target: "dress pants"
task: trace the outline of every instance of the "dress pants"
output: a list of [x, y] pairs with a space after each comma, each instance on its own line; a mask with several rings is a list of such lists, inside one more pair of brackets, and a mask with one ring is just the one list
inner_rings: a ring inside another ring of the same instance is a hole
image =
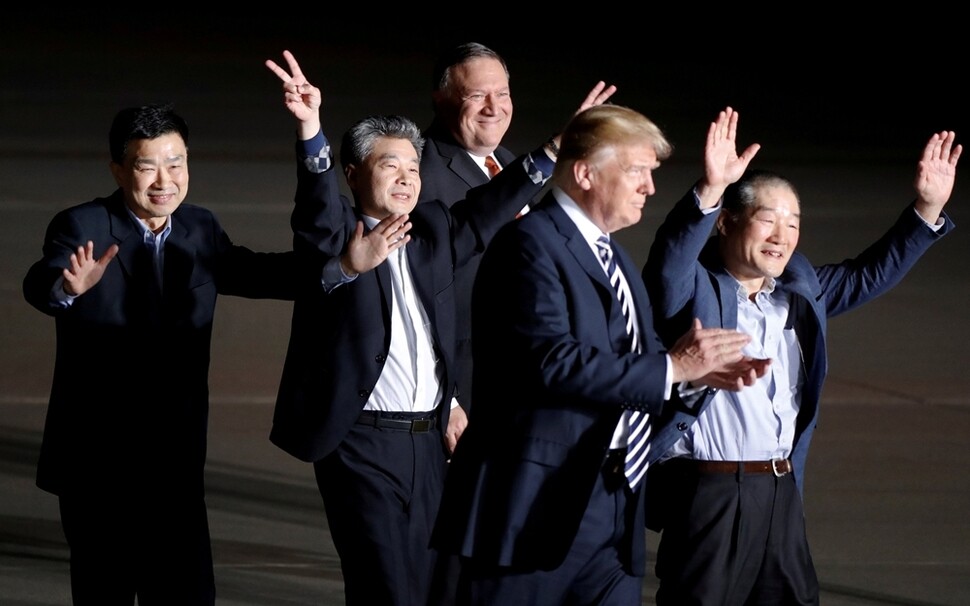
[[666, 518], [657, 556], [656, 572], [660, 583], [655, 601], [661, 606], [712, 605], [725, 606], [767, 606], [818, 605], [819, 587], [807, 540], [801, 498], [792, 473], [777, 477], [771, 473], [704, 473], [696, 471], [691, 462], [673, 459], [662, 464], [664, 480], [650, 485], [664, 490]]
[[464, 559], [459, 584], [459, 604], [465, 606], [641, 606], [643, 571], [635, 575], [625, 569], [619, 554], [622, 547], [628, 545], [633, 536], [643, 540], [643, 531], [637, 532], [632, 523], [639, 498], [631, 493], [624, 477], [621, 456], [609, 459], [598, 477], [581, 523], [566, 559], [558, 568], [548, 571], [520, 571], [501, 567], [481, 566]]
[[[333, 453], [314, 464], [316, 479], [323, 501], [333, 541], [341, 562], [347, 606], [427, 606], [436, 562], [435, 551], [429, 547], [431, 531], [439, 506], [447, 463], [441, 432], [437, 424], [430, 431], [416, 432], [357, 424]], [[416, 416], [402, 413], [397, 417], [410, 418]]]
[[212, 606], [215, 602], [215, 586], [206, 507], [203, 495], [173, 499], [160, 489], [156, 494], [136, 491], [106, 497], [101, 494], [61, 496], [59, 501], [62, 524], [70, 552], [71, 586], [74, 606], [132, 606], [137, 598], [139, 606]]

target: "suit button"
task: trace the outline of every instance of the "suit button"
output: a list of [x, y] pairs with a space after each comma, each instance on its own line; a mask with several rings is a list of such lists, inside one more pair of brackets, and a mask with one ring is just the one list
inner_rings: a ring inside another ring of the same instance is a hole
[[368, 391], [370, 390], [362, 389], [358, 392], [359, 397], [364, 398], [368, 397], [370, 392]]
[[386, 360], [386, 356], [383, 354], [379, 354], [375, 356], [375, 361], [378, 363], [382, 363]]
[[678, 430], [682, 432], [687, 430], [689, 427], [687, 423], [685, 422], [678, 422], [677, 427]]

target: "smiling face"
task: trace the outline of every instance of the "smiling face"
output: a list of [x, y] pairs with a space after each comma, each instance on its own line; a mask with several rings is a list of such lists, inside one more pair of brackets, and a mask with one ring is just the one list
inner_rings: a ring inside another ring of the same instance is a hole
[[510, 125], [513, 109], [507, 73], [501, 62], [493, 58], [477, 57], [452, 67], [449, 74], [449, 83], [447, 89], [435, 93], [435, 103], [438, 111], [443, 115], [445, 123], [458, 143], [470, 153], [480, 156], [491, 154], [500, 143]]
[[600, 151], [587, 161], [579, 161], [574, 166], [579, 187], [586, 192], [582, 201], [577, 200], [591, 220], [605, 233], [611, 233], [640, 222], [646, 198], [654, 194], [655, 190], [652, 174], [659, 164], [653, 144], [641, 144], [617, 145]]
[[772, 184], [757, 187], [754, 204], [745, 208], [741, 216], [733, 218], [723, 211], [716, 222], [720, 236], [720, 249], [725, 268], [753, 295], [761, 289], [767, 277], [776, 278], [781, 275], [788, 263], [798, 243], [800, 223], [800, 206], [796, 195], [788, 186]]
[[385, 137], [379, 137], [374, 144], [373, 149], [360, 165], [349, 165], [346, 169], [347, 182], [354, 195], [356, 203], [364, 214], [379, 220], [391, 215], [410, 213], [416, 205], [421, 185], [419, 170], [419, 157], [417, 151], [408, 139]]
[[127, 205], [137, 217], [147, 224], [150, 229], [157, 232], [165, 226], [167, 219], [178, 207], [187, 195], [189, 175], [187, 165], [187, 149], [181, 136], [177, 133], [168, 133], [153, 139], [137, 139], [129, 142], [122, 164], [112, 162], [110, 168], [117, 184], [122, 190]]

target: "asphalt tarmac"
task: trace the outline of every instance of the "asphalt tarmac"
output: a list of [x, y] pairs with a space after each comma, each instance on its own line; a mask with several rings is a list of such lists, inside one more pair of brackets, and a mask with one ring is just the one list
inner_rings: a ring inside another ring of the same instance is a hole
[[[616, 235], [638, 261], [644, 261], [654, 231], [668, 209], [701, 173], [700, 156], [707, 125], [725, 104], [741, 111], [741, 141], [763, 143], [754, 165], [781, 171], [798, 185], [803, 213], [800, 249], [820, 264], [853, 256], [878, 237], [913, 198], [912, 180], [921, 147], [934, 131], [952, 128], [962, 142], [970, 132], [966, 113], [939, 79], [957, 64], [952, 56], [926, 64], [918, 82], [900, 73], [893, 45], [825, 63], [799, 61], [781, 52], [761, 59], [777, 61], [754, 77], [744, 70], [724, 74], [709, 61], [679, 57], [666, 45], [638, 55], [636, 44], [604, 41], [593, 50], [564, 47], [556, 54], [511, 35], [440, 35], [413, 31], [393, 41], [384, 27], [365, 37], [342, 33], [338, 22], [316, 29], [304, 22], [260, 24], [231, 17], [218, 25], [109, 20], [98, 27], [72, 27], [71, 16], [0, 24], [0, 467], [0, 606], [57, 606], [70, 604], [68, 557], [54, 496], [35, 488], [34, 477], [54, 358], [54, 321], [24, 303], [20, 281], [40, 251], [46, 224], [57, 210], [105, 194], [115, 188], [107, 168], [107, 127], [118, 108], [150, 102], [173, 101], [192, 127], [190, 202], [212, 208], [234, 241], [262, 251], [290, 248], [289, 215], [295, 182], [292, 156], [294, 124], [282, 107], [278, 80], [261, 63], [288, 48], [301, 60], [306, 75], [324, 91], [324, 128], [334, 142], [352, 121], [369, 113], [402, 113], [423, 124], [430, 120], [429, 79], [435, 51], [449, 42], [477, 39], [507, 55], [516, 110], [507, 145], [521, 152], [536, 146], [562, 125], [591, 86], [601, 77], [621, 87], [614, 101], [638, 109], [659, 123], [675, 146], [674, 156], [656, 173], [658, 194], [649, 200], [641, 223]], [[968, 158], [964, 158], [948, 211], [958, 229], [934, 246], [897, 288], [868, 305], [829, 322], [830, 371], [807, 472], [804, 507], [825, 606], [958, 606], [970, 603], [970, 374], [966, 370], [970, 299]], [[223, 606], [342, 605], [341, 573], [310, 468], [268, 443], [276, 389], [288, 340], [291, 303], [221, 297], [213, 335], [207, 492], [219, 600]], [[652, 605], [656, 584], [649, 563], [643, 603]], [[867, 60], [869, 68], [849, 86], [843, 85], [853, 65]]]

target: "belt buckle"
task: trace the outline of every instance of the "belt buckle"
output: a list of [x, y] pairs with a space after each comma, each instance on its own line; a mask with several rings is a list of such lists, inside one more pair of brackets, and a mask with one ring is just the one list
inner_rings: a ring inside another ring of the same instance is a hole
[[779, 465], [786, 462], [786, 459], [780, 458], [771, 459], [771, 467], [773, 474], [777, 477], [781, 477], [785, 475], [790, 472], [787, 470], [780, 470]]
[[430, 431], [433, 419], [417, 419], [411, 421], [411, 426], [410, 430], [412, 433], [419, 432], [417, 433]]

